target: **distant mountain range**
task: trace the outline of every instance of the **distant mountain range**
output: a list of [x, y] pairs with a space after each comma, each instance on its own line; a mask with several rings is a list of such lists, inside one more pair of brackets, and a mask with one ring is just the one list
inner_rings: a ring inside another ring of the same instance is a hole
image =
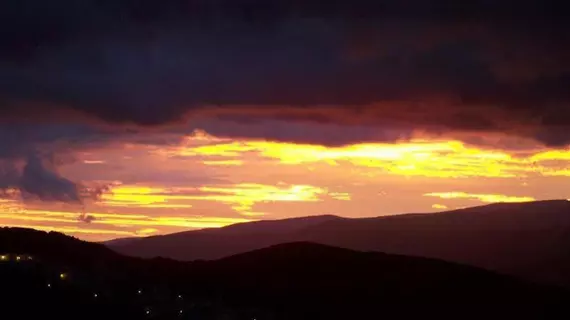
[[509, 204], [503, 203], [430, 214], [408, 214], [370, 218], [351, 219], [332, 216], [322, 216], [244, 223], [216, 229], [207, 229], [105, 243], [112, 249], [122, 254], [139, 257], [166, 257], [179, 260], [211, 260], [282, 243], [305, 241], [364, 251], [373, 251], [441, 259], [483, 268], [540, 282], [570, 286], [570, 202], [562, 200]]
[[444, 319], [555, 319], [569, 316], [570, 296], [568, 290], [535, 284], [476, 268], [432, 259], [368, 252], [360, 252], [307, 242], [281, 244], [212, 261], [181, 262], [167, 259], [143, 259], [126, 257], [112, 251], [100, 244], [86, 242], [56, 233], [48, 233], [24, 229], [2, 228], [0, 232], [0, 252], [5, 256], [0, 263], [0, 294], [4, 314], [17, 314], [24, 319], [40, 318], [75, 319], [79, 316], [83, 319], [254, 319], [259, 320], [282, 319], [286, 320], [323, 319], [415, 319], [421, 317]]

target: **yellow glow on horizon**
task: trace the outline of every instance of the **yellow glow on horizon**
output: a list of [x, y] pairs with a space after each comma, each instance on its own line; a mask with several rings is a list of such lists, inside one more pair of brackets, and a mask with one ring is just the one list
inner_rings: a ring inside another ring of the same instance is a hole
[[[96, 218], [89, 225], [127, 226], [131, 227], [142, 226], [164, 226], [194, 228], [212, 228], [223, 227], [231, 224], [251, 221], [250, 219], [242, 218], [216, 217], [205, 217], [193, 216], [183, 217], [161, 216], [155, 217], [144, 215], [116, 214], [97, 213], [85, 213]], [[47, 222], [52, 222], [74, 224], [79, 223], [78, 218], [79, 214], [76, 212], [68, 212], [27, 209], [23, 214], [0, 214], [0, 217], [5, 219], [26, 221]]]
[[7, 227], [23, 228], [34, 229], [44, 231], [52, 231], [71, 234], [79, 233], [82, 234], [104, 235], [123, 236], [132, 236], [136, 235], [133, 232], [116, 230], [99, 229], [89, 228], [84, 228], [63, 226], [47, 226], [43, 225], [23, 224], [11, 223], [7, 223], [2, 226]]
[[512, 196], [497, 194], [474, 194], [462, 192], [436, 192], [432, 193], [427, 193], [423, 196], [436, 197], [443, 199], [475, 199], [485, 203], [497, 203], [501, 202], [508, 203], [529, 202], [537, 200], [535, 198], [527, 196]]
[[137, 231], [137, 232], [139, 235], [146, 236], [150, 234], [153, 234], [158, 232], [160, 230], [153, 228], [146, 228], [142, 229]]

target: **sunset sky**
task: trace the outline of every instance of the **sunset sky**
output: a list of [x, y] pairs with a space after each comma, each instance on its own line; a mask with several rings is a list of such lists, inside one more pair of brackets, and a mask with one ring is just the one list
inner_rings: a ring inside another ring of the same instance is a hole
[[[156, 1], [49, 1], [24, 0], [0, 5], [0, 25], [3, 44], [0, 48], [0, 225], [61, 231], [88, 240], [154, 235], [256, 220], [328, 214], [350, 217], [365, 217], [407, 213], [427, 213], [490, 203], [570, 198], [570, 90], [570, 22], [555, 14], [556, 8], [529, 1], [529, 6], [518, 4], [515, 17], [510, 6], [520, 2], [504, 1], [498, 4], [480, 0], [480, 6], [439, 8], [444, 1], [429, 1], [433, 6], [426, 10], [419, 1], [348, 1], [327, 7], [327, 1], [172, 1], [158, 8]], [[548, 21], [534, 14], [539, 10], [549, 10]]]
[[[74, 151], [73, 158], [58, 166], [59, 178], [78, 182], [87, 187], [108, 186], [97, 199], [84, 199], [81, 205], [73, 202], [28, 200], [23, 202], [18, 192], [2, 200], [1, 223], [8, 226], [20, 226], [63, 231], [87, 239], [99, 239], [167, 233], [197, 228], [216, 227], [258, 219], [275, 219], [308, 215], [331, 214], [349, 217], [365, 217], [410, 212], [431, 212], [497, 202], [515, 202], [568, 197], [570, 151], [542, 148], [538, 147], [514, 151], [479, 147], [463, 143], [459, 140], [420, 138], [388, 143], [359, 143], [335, 147], [312, 144], [273, 142], [255, 139], [219, 138], [198, 130], [192, 134], [162, 138], [178, 142], [168, 144], [115, 141]], [[64, 193], [52, 196], [69, 197]], [[153, 138], [159, 140], [158, 135], [149, 135]]]

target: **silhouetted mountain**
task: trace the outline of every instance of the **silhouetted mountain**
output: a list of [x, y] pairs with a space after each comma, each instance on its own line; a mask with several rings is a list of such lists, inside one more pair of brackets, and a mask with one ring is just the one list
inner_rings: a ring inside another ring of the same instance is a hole
[[[7, 250], [0, 264], [0, 290], [5, 312], [14, 312], [24, 319], [46, 318], [65, 319], [149, 319], [301, 319], [410, 319], [420, 317], [436, 317], [440, 319], [479, 319], [483, 318], [552, 319], [568, 316], [569, 295], [567, 291], [529, 283], [475, 268], [431, 259], [357, 251], [304, 242], [282, 244], [213, 261], [181, 262], [164, 259], [145, 260], [120, 256], [101, 245], [85, 242], [58, 234], [5, 228], [0, 231], [2, 249]], [[90, 268], [90, 264], [114, 266], [106, 269]]]
[[215, 259], [280, 243], [299, 241], [309, 241], [358, 250], [383, 252], [435, 258], [471, 265], [543, 282], [570, 285], [570, 202], [562, 200], [509, 204], [496, 204], [431, 214], [412, 214], [360, 219], [332, 218], [312, 224], [299, 223], [299, 227], [289, 229], [285, 232], [270, 232], [284, 223], [304, 222], [304, 219], [259, 222], [243, 224], [240, 228], [250, 226], [245, 233], [234, 234], [229, 227], [205, 231], [193, 231], [163, 236], [143, 238], [121, 245], [110, 244], [111, 248], [123, 254], [145, 257], [163, 256], [181, 260]]
[[101, 242], [103, 244], [111, 246], [116, 246], [126, 244], [133, 241], [140, 239], [136, 237], [128, 237], [126, 238], [119, 238]]
[[198, 231], [203, 233], [214, 234], [219, 234], [220, 232], [224, 234], [234, 234], [239, 235], [253, 233], [278, 234], [298, 231], [304, 228], [316, 225], [325, 222], [342, 219], [343, 218], [333, 215], [320, 215], [318, 216], [313, 216], [275, 220], [265, 220], [243, 223], [238, 223], [222, 228], [203, 229]]
[[123, 254], [146, 258], [150, 258], [162, 256], [178, 260], [194, 260], [205, 259], [210, 260], [224, 257], [234, 254], [257, 249], [280, 243], [286, 242], [290, 235], [298, 232], [306, 228], [326, 222], [344, 219], [333, 215], [316, 216], [278, 220], [270, 220], [236, 224], [221, 228], [204, 229], [135, 239], [131, 238], [125, 241], [121, 239], [112, 240], [104, 243], [114, 250]]

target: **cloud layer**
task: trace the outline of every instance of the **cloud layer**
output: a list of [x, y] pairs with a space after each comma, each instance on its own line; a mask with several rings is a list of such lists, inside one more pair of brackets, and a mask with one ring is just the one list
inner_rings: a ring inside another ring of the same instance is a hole
[[[143, 125], [163, 125], [190, 118], [214, 117], [237, 122], [259, 121], [273, 119], [290, 122], [318, 122], [332, 125], [427, 130], [434, 132], [463, 131], [500, 132], [533, 138], [548, 145], [566, 145], [569, 141], [570, 103], [570, 27], [563, 3], [554, 1], [464, 1], [338, 1], [174, 0], [166, 2], [148, 1], [121, 1], [24, 0], [0, 5], [0, 22], [2, 46], [0, 50], [0, 117], [6, 122], [48, 121], [97, 119], [109, 123], [133, 123]], [[358, 141], [362, 138], [356, 135], [343, 139]], [[303, 142], [305, 137], [292, 137]]]

